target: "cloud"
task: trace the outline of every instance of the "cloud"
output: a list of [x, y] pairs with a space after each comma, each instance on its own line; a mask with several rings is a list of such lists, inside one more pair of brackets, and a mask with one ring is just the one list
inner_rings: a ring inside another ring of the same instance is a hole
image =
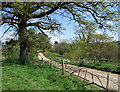
[[84, 14], [87, 15], [90, 13], [86, 11]]
[[37, 18], [33, 18], [35, 19], [32, 19], [28, 20], [32, 23], [37, 22], [40, 20]]
[[60, 41], [58, 37], [57, 36], [53, 36], [52, 38], [51, 36], [51, 42], [53, 45], [56, 40], [59, 44]]
[[50, 34], [51, 30], [43, 30], [44, 33], [48, 35]]
[[69, 39], [64, 39], [63, 42], [70, 43], [74, 42], [73, 41], [73, 39], [71, 38]]
[[98, 34], [102, 34], [103, 33], [98, 30], [96, 30], [97, 35]]
[[110, 26], [114, 25], [113, 24], [113, 22], [112, 21], [108, 21], [106, 24]]
[[84, 29], [86, 26], [82, 24], [81, 25]]
[[53, 45], [56, 40], [58, 43], [59, 43], [65, 40], [67, 38], [63, 35], [59, 35], [61, 36], [50, 36], [51, 38], [51, 42]]
[[5, 34], [3, 37], [2, 39], [1, 37], [2, 42], [4, 42], [10, 39], [14, 38], [13, 33], [12, 31], [9, 31], [6, 33]]

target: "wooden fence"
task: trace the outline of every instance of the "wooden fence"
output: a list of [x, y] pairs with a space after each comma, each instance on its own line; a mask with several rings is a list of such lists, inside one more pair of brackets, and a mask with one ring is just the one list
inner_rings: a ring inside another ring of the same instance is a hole
[[[89, 82], [88, 85], [91, 84], [92, 84], [92, 90], [94, 86], [95, 85], [101, 88], [105, 89], [109, 89], [109, 83], [110, 81], [109, 74], [106, 75], [106, 77], [94, 74], [93, 73], [88, 71], [87, 68], [85, 71], [82, 67], [81, 69], [77, 68], [77, 70], [74, 66], [73, 68], [72, 65], [66, 64], [65, 65], [63, 60], [62, 59], [62, 63], [58, 63], [50, 59], [49, 61], [43, 61], [43, 58], [42, 60], [43, 62], [48, 64], [51, 65], [51, 69], [52, 71], [54, 66], [55, 67], [61, 69], [62, 69], [62, 74], [64, 74], [66, 72], [71, 73], [69, 74], [74, 75], [79, 78], [80, 78]], [[103, 84], [103, 81], [100, 79], [103, 78], [106, 80], [106, 86], [105, 84], [105, 80]], [[97, 82], [93, 81], [96, 80], [97, 80]]]

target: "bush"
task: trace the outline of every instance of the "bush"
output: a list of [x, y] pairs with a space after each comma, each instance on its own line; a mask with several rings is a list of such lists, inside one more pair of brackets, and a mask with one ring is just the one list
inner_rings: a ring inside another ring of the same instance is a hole
[[[20, 52], [19, 54], [20, 51], [19, 44], [18, 42], [17, 44], [13, 46], [13, 43], [6, 42], [6, 45], [3, 46], [2, 55], [7, 59], [10, 61], [14, 61], [18, 59], [19, 57]], [[11, 40], [10, 39], [10, 41], [11, 41]], [[8, 43], [9, 43], [9, 44], [8, 45]]]

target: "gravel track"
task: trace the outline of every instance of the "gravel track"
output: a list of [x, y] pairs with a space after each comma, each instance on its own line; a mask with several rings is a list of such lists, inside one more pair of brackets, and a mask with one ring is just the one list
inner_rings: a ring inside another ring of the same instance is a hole
[[[93, 74], [98, 76], [99, 78], [98, 80], [98, 78], [95, 76], [93, 76], [94, 81], [93, 79], [92, 81], [92, 75], [88, 73], [86, 73], [86, 79], [90, 81], [88, 82], [92, 82], [93, 81], [97, 84], [101, 86], [102, 86], [106, 87], [107, 81], [107, 74], [109, 74], [109, 89], [112, 90], [119, 90], [120, 86], [120, 74], [116, 74], [109, 72], [102, 71], [94, 69], [83, 67], [81, 67], [73, 65], [66, 64], [66, 71], [70, 73], [71, 73], [76, 70], [81, 69], [81, 71], [79, 75], [82, 77], [85, 77], [85, 72], [86, 70], [91, 73], [93, 73]], [[42, 54], [44, 53], [39, 53], [38, 55], [38, 59], [40, 60], [44, 59], [43, 60], [47, 62], [51, 62], [51, 60], [47, 58]], [[54, 65], [55, 66], [61, 69], [62, 68], [61, 64], [57, 63], [53, 61]], [[78, 75], [78, 71], [77, 71], [72, 74], [77, 76]], [[101, 82], [102, 82], [101, 84], [99, 80], [100, 78]], [[119, 88], [118, 86], [119, 84]]]

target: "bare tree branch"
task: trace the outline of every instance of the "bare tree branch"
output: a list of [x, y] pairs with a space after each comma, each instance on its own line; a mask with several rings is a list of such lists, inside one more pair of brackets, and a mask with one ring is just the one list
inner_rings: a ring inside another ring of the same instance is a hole
[[70, 2], [62, 2], [64, 3], [59, 2], [56, 6], [53, 7], [55, 8], [52, 8], [46, 12], [43, 12], [39, 14], [34, 14], [33, 17], [30, 18], [40, 18], [45, 16], [46, 15], [52, 14], [53, 12], [57, 10], [62, 6], [69, 3]]
[[26, 27], [31, 26], [35, 26], [39, 24], [41, 24], [41, 22], [36, 22], [34, 23], [28, 23], [27, 22]]
[[98, 24], [102, 25], [101, 26], [101, 28], [103, 28], [103, 24], [102, 24], [99, 22], [98, 21], [94, 14], [95, 13], [93, 13], [88, 9], [87, 9], [91, 14], [97, 23]]
[[77, 14], [75, 14], [67, 7], [61, 7], [68, 10], [72, 15], [74, 20], [76, 20], [75, 15]]
[[49, 35], [47, 35], [41, 30], [39, 26], [36, 27], [42, 32], [43, 36], [44, 35], [49, 39], [51, 39], [47, 36]]
[[2, 20], [6, 20], [9, 19], [13, 20], [18, 21], [18, 19], [14, 19], [15, 15], [12, 17], [3, 17]]
[[3, 34], [1, 38], [0, 36], [0, 39], [4, 37], [5, 33], [7, 33], [12, 26], [10, 26]]
[[5, 23], [12, 24], [19, 24], [19, 22], [12, 22], [12, 23], [9, 21], [3, 21], [2, 25], [3, 24]]
[[[37, 2], [35, 7], [30, 7], [29, 9], [29, 13], [31, 13], [31, 14], [39, 9], [43, 6], [49, 6], [45, 3], [42, 3], [40, 6], [39, 3], [38, 4]], [[42, 4], [43, 4], [43, 5], [42, 6]]]
[[9, 7], [7, 8], [13, 8], [11, 5], [12, 1], [11, 3], [9, 2], [10, 3], [2, 2], [2, 7], [7, 7], [5, 8]]
[[16, 16], [18, 15], [14, 12], [8, 11], [2, 8], [2, 10], [6, 12], [11, 14], [15, 14]]
[[[88, 7], [84, 6], [81, 5], [76, 3], [75, 1], [74, 4], [79, 7], [81, 7], [87, 9], [88, 13], [89, 11], [95, 20], [96, 22], [96, 23], [101, 25], [102, 28], [103, 26], [98, 20], [96, 17], [97, 15], [97, 17], [105, 19], [107, 17], [105, 16], [98, 16], [97, 12], [94, 10]], [[97, 4], [98, 6], [98, 3]], [[93, 12], [94, 12], [94, 13], [93, 14]]]

